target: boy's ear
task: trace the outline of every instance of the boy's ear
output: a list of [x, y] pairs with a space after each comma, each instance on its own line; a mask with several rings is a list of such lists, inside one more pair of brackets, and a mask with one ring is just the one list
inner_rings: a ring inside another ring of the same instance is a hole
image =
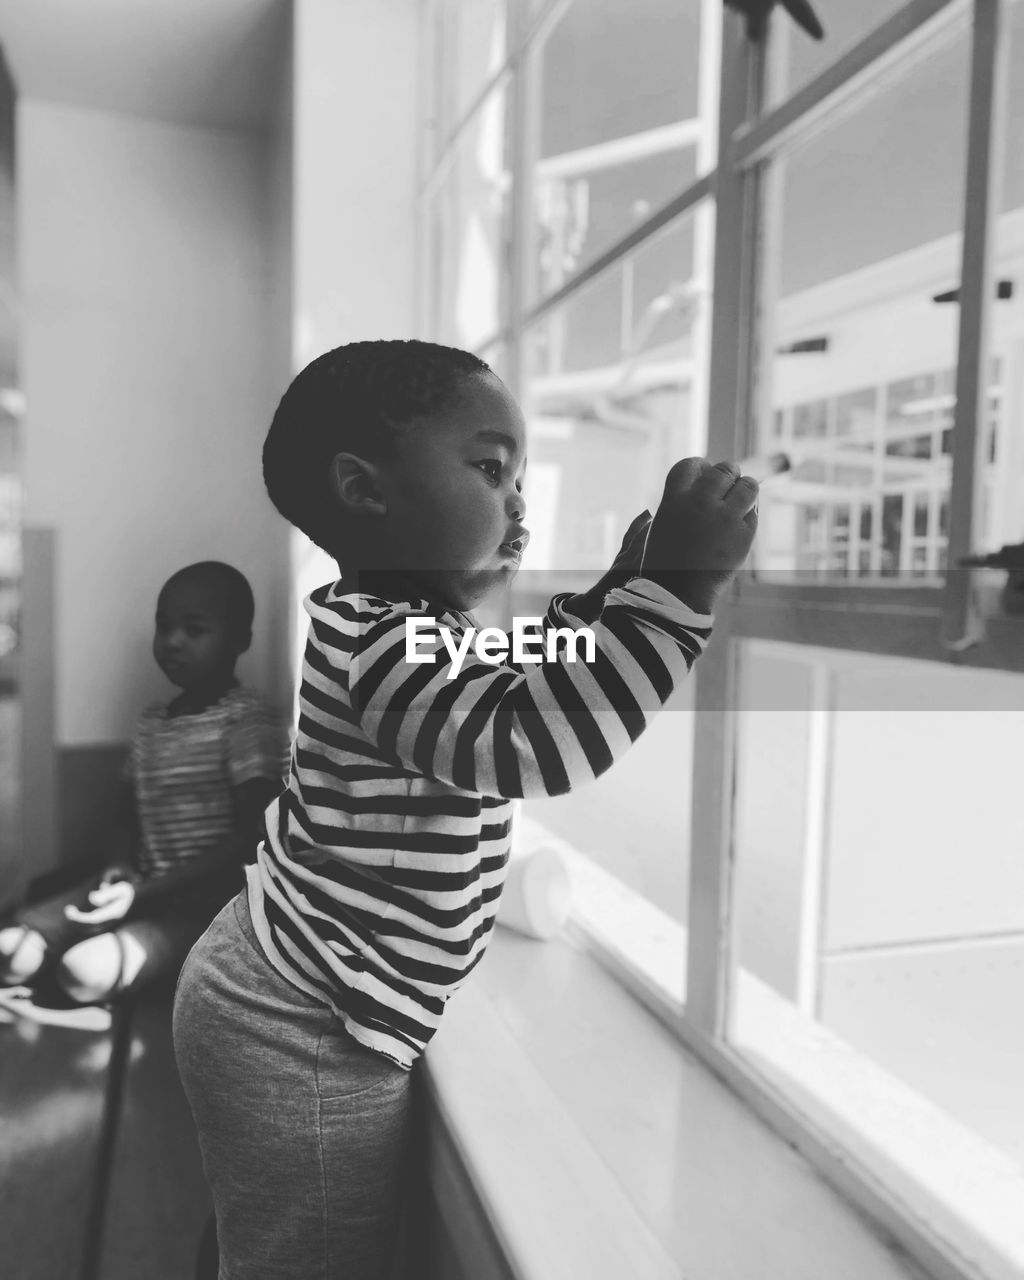
[[250, 648], [252, 640], [252, 632], [250, 628], [245, 631], [238, 633], [235, 638], [234, 647], [239, 656]]
[[347, 452], [335, 454], [330, 463], [329, 481], [333, 497], [345, 510], [354, 515], [365, 514], [384, 515], [387, 511], [387, 505], [378, 482], [379, 470], [378, 465]]

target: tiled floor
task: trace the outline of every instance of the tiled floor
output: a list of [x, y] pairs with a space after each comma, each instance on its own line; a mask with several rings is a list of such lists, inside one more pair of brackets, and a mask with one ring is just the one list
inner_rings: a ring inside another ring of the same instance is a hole
[[[4, 1275], [21, 1280], [70, 1280], [78, 1275], [88, 1223], [112, 1033], [85, 1032], [0, 1022], [0, 1167], [0, 1249]], [[197, 1242], [210, 1208], [192, 1122], [176, 1073], [171, 1045], [169, 996], [142, 997], [134, 1010], [129, 1054], [97, 1275], [104, 1280], [192, 1280]]]
[[0, 1024], [0, 1128], [5, 1136], [0, 1146], [0, 1247], [5, 1273], [20, 1280], [54, 1280], [74, 1275], [79, 1259], [102, 1107], [105, 1060], [109, 1057], [110, 1035], [40, 1027], [20, 1022]]

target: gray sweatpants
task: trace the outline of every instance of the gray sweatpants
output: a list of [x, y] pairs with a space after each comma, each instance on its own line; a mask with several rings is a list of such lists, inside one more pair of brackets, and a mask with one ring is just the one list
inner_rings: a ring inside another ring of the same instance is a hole
[[258, 946], [244, 891], [222, 910], [189, 954], [179, 980], [174, 1009], [174, 1043], [180, 1073], [196, 1122], [204, 1166], [216, 1210], [220, 1256], [219, 1280], [383, 1280], [389, 1273], [410, 1142], [410, 1073], [351, 1038], [333, 1012], [290, 985], [273, 970]]

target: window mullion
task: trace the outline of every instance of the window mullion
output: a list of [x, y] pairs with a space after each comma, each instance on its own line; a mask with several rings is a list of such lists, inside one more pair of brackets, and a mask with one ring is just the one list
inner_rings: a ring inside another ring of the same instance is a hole
[[437, 0], [422, 0], [419, 7], [420, 73], [418, 86], [419, 120], [423, 123], [417, 135], [417, 195], [415, 215], [416, 233], [416, 252], [413, 263], [416, 331], [420, 337], [434, 338], [433, 322], [434, 304], [430, 263], [429, 238], [433, 214], [433, 202], [423, 194], [428, 176], [434, 166], [436, 145], [436, 108], [439, 81]]
[[507, 384], [518, 400], [523, 393], [524, 283], [531, 250], [531, 239], [528, 221], [532, 215], [532, 154], [536, 129], [536, 103], [532, 100], [535, 90], [529, 82], [525, 38], [529, 21], [527, 9], [528, 0], [508, 0], [508, 43], [512, 51], [509, 111], [511, 115], [511, 177], [504, 262], [502, 266], [506, 276], [505, 306], [501, 318], [503, 330], [507, 335], [506, 364]]
[[[728, 606], [718, 618], [712, 643], [695, 668], [695, 744], [690, 852], [690, 890], [686, 1020], [700, 1034], [717, 1039], [723, 1032], [726, 1009], [735, 723], [736, 645], [731, 641]], [[747, 40], [740, 18], [729, 14], [722, 29], [718, 164], [715, 180], [715, 223], [707, 450], [713, 458], [739, 457], [743, 449], [748, 404], [754, 309], [750, 304], [753, 275], [752, 235], [756, 181], [728, 161], [735, 131], [758, 112], [763, 95], [764, 48]]]
[[999, 38], [1004, 13], [1002, 0], [975, 0], [973, 16], [961, 280], [959, 292], [959, 324], [947, 567], [942, 630], [942, 647], [957, 653], [980, 640], [982, 629], [969, 571], [958, 567], [959, 560], [977, 549], [976, 489], [980, 466], [979, 452], [985, 445], [985, 431], [977, 428], [986, 421], [988, 386], [988, 335], [993, 286], [992, 235], [999, 184], [1008, 74], [1009, 40]]
[[[696, 274], [693, 282], [701, 305], [692, 333], [692, 377], [690, 387], [689, 437], [687, 448], [689, 452], [705, 452], [708, 415], [709, 371], [711, 340], [711, 309], [714, 250], [715, 206], [713, 196], [695, 207], [693, 217], [693, 260]], [[722, 50], [723, 8], [719, 0], [701, 0], [697, 116], [699, 124], [697, 151], [697, 174], [713, 174], [719, 147], [718, 114]], [[678, 457], [678, 449], [673, 448], [672, 458]]]

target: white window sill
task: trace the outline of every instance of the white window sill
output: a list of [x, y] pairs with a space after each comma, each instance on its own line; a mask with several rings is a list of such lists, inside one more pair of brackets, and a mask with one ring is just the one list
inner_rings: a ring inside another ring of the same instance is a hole
[[650, 1280], [746, 1280], [755, 1275], [785, 1276], [787, 1280], [920, 1280], [920, 1273], [887, 1245], [805, 1161], [716, 1079], [582, 947], [561, 939], [542, 944], [499, 929], [481, 968], [452, 1002], [426, 1056], [427, 1083], [439, 1121], [448, 1133], [513, 1275], [522, 1280], [617, 1280], [635, 1276]]
[[[943, 1272], [975, 1275], [991, 1280], [1020, 1280], [1024, 1272], [1024, 1172], [1015, 1161], [799, 1010], [751, 973], [740, 969], [734, 994], [733, 1045], [777, 1099], [787, 1099], [812, 1138], [810, 1146], [844, 1152], [829, 1165], [857, 1165], [884, 1201], [885, 1215], [907, 1215], [951, 1263]], [[522, 850], [545, 845], [557, 849], [570, 866], [575, 886], [574, 920], [570, 935], [595, 949], [619, 981], [669, 1025], [682, 1011], [686, 985], [687, 929], [534, 821], [520, 816], [516, 837]]]

